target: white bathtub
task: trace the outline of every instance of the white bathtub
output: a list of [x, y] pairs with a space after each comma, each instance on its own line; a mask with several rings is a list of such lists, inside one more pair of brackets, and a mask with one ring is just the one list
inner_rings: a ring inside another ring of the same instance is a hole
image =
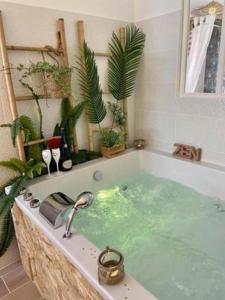
[[[120, 156], [110, 159], [100, 159], [75, 167], [71, 172], [63, 174], [59, 176], [48, 178], [47, 176], [40, 179], [35, 180], [30, 188], [36, 197], [42, 200], [51, 193], [56, 192], [63, 192], [73, 198], [85, 190], [95, 192], [109, 184], [132, 174], [141, 169], [143, 169], [152, 174], [158, 176], [172, 179], [193, 188], [198, 191], [209, 196], [218, 197], [225, 200], [225, 168], [220, 167], [203, 163], [194, 163], [176, 159], [165, 153], [145, 151], [137, 151], [131, 150]], [[127, 274], [123, 282], [114, 287], [102, 286], [98, 284], [97, 271], [97, 260], [93, 258], [93, 251], [101, 252], [82, 235], [75, 233], [70, 240], [64, 240], [62, 237], [65, 230], [63, 226], [55, 231], [51, 226], [47, 224], [39, 214], [38, 209], [30, 209], [29, 204], [25, 203], [19, 196], [16, 200], [18, 205], [23, 211], [38, 227], [42, 229], [55, 246], [59, 248], [69, 260], [85, 277], [105, 299], [118, 300], [126, 299], [135, 300], [139, 299], [144, 300], [155, 300], [156, 298], [143, 288], [140, 284]], [[93, 179], [93, 175], [95, 171], [101, 171], [103, 175], [103, 179], [98, 182]]]

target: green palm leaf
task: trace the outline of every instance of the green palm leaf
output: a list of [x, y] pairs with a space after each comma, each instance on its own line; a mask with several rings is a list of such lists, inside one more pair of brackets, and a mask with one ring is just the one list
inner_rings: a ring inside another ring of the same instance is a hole
[[111, 43], [109, 44], [110, 56], [108, 60], [108, 84], [109, 90], [112, 94], [116, 100], [122, 100], [129, 97], [133, 94], [137, 72], [143, 52], [145, 41], [145, 35], [140, 29], [133, 25], [125, 27], [125, 43], [124, 48], [115, 31], [112, 36]]
[[12, 217], [10, 209], [10, 207], [4, 217], [1, 218], [0, 223], [0, 257], [6, 252], [10, 245], [13, 237], [14, 237], [14, 229]]
[[79, 68], [77, 68], [79, 76], [79, 82], [82, 96], [84, 101], [87, 101], [87, 112], [90, 123], [96, 124], [100, 124], [106, 116], [106, 108], [102, 98], [102, 92], [99, 79], [98, 71], [95, 59], [94, 54], [87, 46], [86, 42], [84, 42], [83, 53], [79, 63]]

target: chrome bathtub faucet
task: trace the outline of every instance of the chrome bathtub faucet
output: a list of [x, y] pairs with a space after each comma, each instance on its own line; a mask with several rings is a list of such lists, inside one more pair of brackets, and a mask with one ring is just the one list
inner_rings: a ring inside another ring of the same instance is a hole
[[66, 233], [63, 236], [63, 238], [70, 239], [72, 235], [71, 229], [73, 220], [76, 213], [79, 209], [84, 209], [89, 207], [92, 203], [94, 199], [94, 195], [90, 192], [83, 192], [78, 196], [74, 205], [69, 215], [65, 225], [66, 229]]

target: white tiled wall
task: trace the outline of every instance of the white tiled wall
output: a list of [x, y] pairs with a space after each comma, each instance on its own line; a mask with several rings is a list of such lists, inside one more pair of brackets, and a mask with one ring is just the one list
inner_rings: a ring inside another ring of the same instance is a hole
[[157, 148], [171, 152], [173, 151], [173, 143], [178, 142], [192, 144], [203, 148], [203, 159], [217, 163], [225, 164], [225, 102], [219, 99], [215, 100], [207, 99], [188, 99], [180, 98], [177, 92], [178, 66], [179, 59], [180, 27], [180, 10], [172, 13], [166, 14], [139, 22], [138, 24], [144, 31], [147, 35], [147, 39], [143, 63], [139, 73], [136, 94], [136, 136], [146, 138], [148, 142], [148, 147]]

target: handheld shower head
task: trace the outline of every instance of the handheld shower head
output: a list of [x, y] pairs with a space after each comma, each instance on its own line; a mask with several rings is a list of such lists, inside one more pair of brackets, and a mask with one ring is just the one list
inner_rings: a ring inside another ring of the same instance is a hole
[[90, 192], [85, 192], [81, 193], [77, 198], [74, 206], [75, 209], [80, 209], [78, 208], [84, 209], [89, 207], [92, 203], [94, 199], [94, 197], [92, 193]]
[[77, 198], [75, 203], [70, 213], [66, 222], [66, 232], [63, 236], [63, 238], [65, 238], [69, 239], [72, 235], [71, 228], [74, 217], [79, 208], [80, 209], [85, 209], [89, 207], [92, 203], [94, 199], [94, 195], [90, 192], [82, 192]]

